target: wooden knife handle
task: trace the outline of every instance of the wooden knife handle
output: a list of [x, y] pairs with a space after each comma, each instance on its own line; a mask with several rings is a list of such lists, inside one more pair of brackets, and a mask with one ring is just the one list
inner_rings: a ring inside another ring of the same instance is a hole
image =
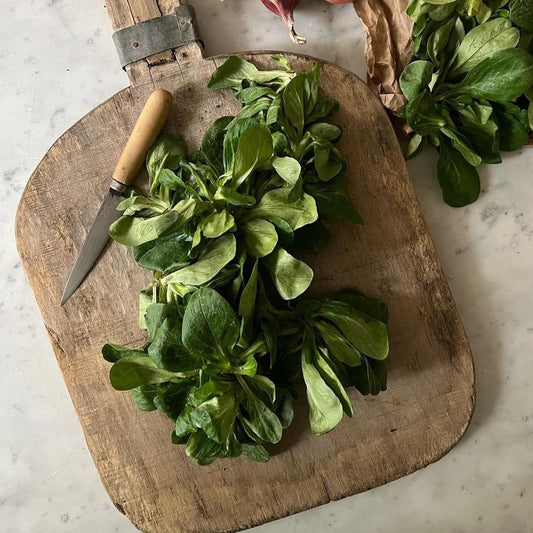
[[168, 117], [172, 104], [172, 95], [167, 91], [163, 89], [157, 89], [151, 94], [143, 108], [130, 136], [123, 150], [113, 174], [113, 179], [124, 185], [129, 185], [133, 182], [143, 163], [147, 152], [150, 147], [155, 141]]

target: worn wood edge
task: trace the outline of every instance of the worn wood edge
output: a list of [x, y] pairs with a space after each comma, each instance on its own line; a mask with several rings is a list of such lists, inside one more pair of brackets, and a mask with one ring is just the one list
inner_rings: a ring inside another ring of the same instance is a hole
[[[132, 87], [128, 86], [114, 94], [108, 98], [91, 110], [83, 115], [81, 118], [76, 121], [56, 139], [40, 160], [31, 174], [22, 192], [17, 208], [14, 221], [15, 229], [15, 238], [17, 250], [20, 258], [23, 260], [23, 253], [20, 251], [24, 248], [23, 237], [20, 232], [20, 225], [19, 223], [23, 215], [22, 211], [26, 193], [41, 166], [50, 156], [53, 151], [76, 126], [82, 122], [95, 111], [102, 107], [107, 105], [117, 97], [117, 96], [127, 92], [132, 93]], [[33, 294], [33, 287], [30, 285], [32, 292]]]
[[[247, 529], [260, 526], [275, 520], [280, 520], [301, 513], [324, 506], [332, 502], [337, 501], [375, 489], [402, 478], [408, 476], [437, 462], [449, 453], [458, 443], [463, 437], [471, 423], [475, 405], [475, 378], [472, 387], [472, 400], [470, 404], [470, 410], [468, 413], [468, 417], [456, 438], [450, 445], [437, 453], [426, 462], [425, 460], [407, 469], [403, 472], [389, 477], [370, 487], [353, 492], [349, 490], [342, 493], [337, 497], [331, 497], [326, 489], [327, 501], [316, 505], [307, 506], [295, 512], [285, 512], [273, 517], [269, 521], [255, 520], [251, 520], [246, 526]], [[114, 504], [121, 513], [125, 515], [136, 528], [143, 533], [157, 533], [153, 530], [149, 529], [144, 530], [132, 520], [126, 511], [118, 507]], [[244, 531], [244, 529], [223, 529], [219, 533], [238, 533]], [[182, 533], [187, 533], [184, 529]]]
[[[59, 136], [45, 153], [31, 174], [25, 186], [20, 198], [17, 208], [14, 220], [14, 230], [16, 247], [25, 275], [28, 284], [39, 312], [42, 322], [46, 330], [53, 352], [64, 382], [64, 378], [62, 364], [62, 358], [67, 356], [63, 349], [55, 331], [47, 322], [36, 297], [34, 287], [29, 278], [26, 270], [25, 261], [25, 247], [21, 221], [24, 214], [23, 212], [26, 192], [30, 187], [33, 180], [36, 176], [41, 166], [51, 155], [54, 151], [78, 124], [82, 122], [94, 111], [112, 102], [117, 96], [127, 92], [131, 94], [131, 87], [128, 86], [105, 100], [90, 111], [86, 113]], [[88, 444], [81, 422], [81, 418], [73, 403], [66, 382], [65, 385], [75, 413], [83, 432], [85, 442]], [[108, 495], [107, 489], [101, 478], [99, 471], [95, 464], [95, 468], [104, 487]], [[92, 459], [94, 460], [89, 446], [87, 446]]]
[[[431, 453], [415, 464], [386, 478], [380, 479], [376, 484], [369, 488], [355, 491], [347, 490], [332, 498], [325, 490], [325, 500], [317, 505], [304, 506], [294, 512], [290, 510], [272, 515], [267, 520], [276, 520], [353, 495], [363, 492], [372, 488], [376, 488], [426, 467], [442, 458], [454, 448], [464, 435], [471, 422], [475, 405], [475, 380], [474, 363], [471, 351], [464, 328], [435, 248], [433, 240], [429, 231], [413, 187], [411, 180], [407, 180], [407, 186], [412, 190], [412, 201], [423, 227], [425, 238], [434, 251], [436, 261], [432, 262], [432, 268], [439, 268], [439, 273], [443, 280], [456, 317], [464, 337], [464, 343], [461, 358], [465, 358], [469, 364], [464, 373], [465, 377], [471, 376], [471, 380], [468, 409], [465, 413], [466, 418], [453, 437], [452, 441], [442, 448]], [[60, 142], [69, 134], [71, 129], [81, 122], [94, 111], [112, 102], [117, 96], [127, 92], [133, 97], [135, 91], [141, 91], [143, 87], [154, 86], [154, 81], [150, 75], [150, 80], [135, 87], [127, 87], [119, 91], [87, 113], [77, 121], [57, 139], [43, 157], [30, 177], [21, 196], [15, 218], [15, 234], [17, 249], [25, 271], [23, 238], [20, 228], [25, 194], [41, 165], [51, 154]], [[329, 61], [322, 60], [313, 56], [288, 52], [281, 52], [291, 56], [316, 61], [337, 69], [347, 76], [354, 77], [361, 82], [372, 97], [377, 99], [367, 86], [356, 74]], [[61, 356], [63, 352], [53, 332], [42, 318], [48, 333], [56, 359], [61, 367]], [[239, 52], [235, 55], [251, 57], [260, 56], [265, 57], [277, 52], [264, 50]], [[121, 505], [113, 502], [119, 511], [126, 515], [135, 527], [140, 528]], [[228, 55], [220, 55], [203, 59], [206, 61], [223, 61]], [[245, 527], [252, 527], [265, 523], [265, 520], [257, 519], [249, 522]], [[103, 482], [100, 470], [96, 469], [103, 485], [112, 502], [111, 495]], [[380, 112], [385, 115], [390, 128], [392, 128], [389, 118], [380, 103]], [[243, 530], [239, 529], [225, 529], [223, 533], [230, 533]], [[143, 530], [150, 533], [154, 530]], [[33, 286], [29, 284], [33, 293]], [[78, 420], [79, 415], [75, 409]], [[405, 172], [408, 177], [407, 168]]]

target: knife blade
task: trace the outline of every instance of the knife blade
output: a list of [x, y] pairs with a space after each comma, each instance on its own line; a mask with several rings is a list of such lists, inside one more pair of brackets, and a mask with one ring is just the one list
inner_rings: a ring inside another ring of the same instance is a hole
[[110, 239], [108, 229], [111, 223], [121, 216], [121, 212], [117, 211], [117, 207], [123, 198], [122, 194], [134, 180], [144, 161], [146, 153], [159, 134], [169, 114], [172, 103], [172, 95], [164, 89], [157, 89], [151, 94], [143, 108], [120, 157], [112, 176], [111, 184], [90, 230], [84, 242], [68, 278], [61, 300], [61, 307], [65, 304], [81, 284], [96, 263]]

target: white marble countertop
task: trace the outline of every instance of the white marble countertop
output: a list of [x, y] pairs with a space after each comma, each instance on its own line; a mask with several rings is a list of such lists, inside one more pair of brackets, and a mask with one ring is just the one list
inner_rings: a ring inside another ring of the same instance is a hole
[[[103, 1], [73, 2], [66, 0], [2, 0], [0, 7], [0, 200], [0, 234], [4, 236], [0, 252], [1, 289], [0, 318], [3, 339], [0, 351], [0, 416], [0, 530], [11, 533], [40, 532], [134, 532], [134, 528], [112, 505], [99, 481], [16, 252], [12, 231], [15, 210], [28, 177], [54, 140], [84, 114], [128, 84], [119, 66]], [[483, 196], [475, 205], [458, 211], [442, 204], [436, 180], [434, 154], [428, 152], [409, 165], [410, 172], [471, 343], [477, 370], [477, 406], [472, 424], [462, 440], [445, 458], [421, 471], [380, 488], [254, 529], [257, 533], [360, 532], [386, 533], [533, 532], [533, 385], [533, 285], [531, 277], [533, 258], [533, 146], [506, 157], [502, 165], [482, 168]], [[243, 49], [290, 49], [334, 61], [364, 77], [364, 38], [351, 5], [330, 7], [319, 0], [302, 0], [296, 28], [310, 40], [303, 48], [290, 44], [283, 26], [255, 0], [194, 0], [208, 56]]]

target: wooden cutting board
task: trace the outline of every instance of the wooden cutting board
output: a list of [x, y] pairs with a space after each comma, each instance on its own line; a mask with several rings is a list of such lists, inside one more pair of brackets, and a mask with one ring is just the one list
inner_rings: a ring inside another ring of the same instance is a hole
[[[321, 85], [325, 93], [340, 101], [340, 110], [334, 121], [345, 128], [340, 147], [347, 158], [350, 194], [366, 222], [363, 227], [335, 224], [333, 241], [326, 252], [312, 260], [315, 277], [312, 290], [324, 294], [353, 285], [389, 304], [391, 348], [388, 391], [374, 398], [352, 393], [356, 414], [325, 436], [313, 437], [307, 428], [306, 414], [302, 409], [268, 464], [256, 464], [244, 459], [219, 461], [208, 467], [199, 467], [170, 442], [171, 422], [162, 415], [137, 411], [128, 393], [114, 392], [108, 381], [109, 364], [101, 358], [100, 347], [108, 341], [135, 346], [143, 344], [143, 333], [137, 328], [137, 293], [148, 282], [148, 274], [137, 267], [126, 248], [112, 243], [81, 287], [63, 308], [58, 305], [67, 276], [107, 189], [112, 170], [143, 103], [155, 86], [172, 91], [175, 104], [166, 130], [181, 134], [192, 147], [197, 146], [207, 126], [217, 117], [236, 112], [238, 106], [227, 92], [208, 92], [207, 81], [222, 58], [203, 59], [199, 45], [193, 44], [137, 62], [127, 68], [131, 84], [80, 120], [56, 142], [33, 173], [21, 200], [15, 226], [19, 252], [99, 475], [115, 506], [142, 531], [158, 533], [194, 532], [203, 533], [241, 530], [375, 487], [412, 472], [442, 457], [456, 444], [470, 421], [474, 399], [474, 372], [467, 339], [410, 182], [403, 157], [384, 109], [358, 77], [332, 64], [324, 64]], [[115, 30], [172, 11], [176, 0], [112, 0], [106, 3]], [[288, 54], [296, 69], [308, 69], [316, 59]], [[244, 55], [261, 67], [270, 65], [270, 54], [254, 53]]]

